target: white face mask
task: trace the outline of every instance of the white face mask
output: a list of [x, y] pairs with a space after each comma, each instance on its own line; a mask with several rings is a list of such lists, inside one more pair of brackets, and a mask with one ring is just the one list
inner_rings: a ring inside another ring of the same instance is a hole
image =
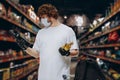
[[41, 18], [41, 22], [46, 28], [50, 27], [51, 23], [52, 22], [48, 22], [47, 18]]

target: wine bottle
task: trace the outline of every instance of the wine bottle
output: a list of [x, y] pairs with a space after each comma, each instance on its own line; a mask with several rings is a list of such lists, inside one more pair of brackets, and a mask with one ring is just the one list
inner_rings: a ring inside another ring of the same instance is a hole
[[70, 50], [71, 46], [73, 43], [74, 42], [69, 42], [71, 43], [67, 43], [63, 46], [62, 47], [63, 49], [67, 51]]

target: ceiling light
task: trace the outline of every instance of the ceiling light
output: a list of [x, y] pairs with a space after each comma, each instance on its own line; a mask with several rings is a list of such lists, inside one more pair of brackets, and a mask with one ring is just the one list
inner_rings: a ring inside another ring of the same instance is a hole
[[67, 16], [65, 14], [64, 19], [67, 19]]
[[83, 17], [81, 16], [77, 16], [75, 17], [77, 26], [82, 26], [83, 22]]

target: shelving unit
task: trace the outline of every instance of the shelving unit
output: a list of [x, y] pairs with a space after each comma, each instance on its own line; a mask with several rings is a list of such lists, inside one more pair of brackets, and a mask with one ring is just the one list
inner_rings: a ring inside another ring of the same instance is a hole
[[101, 23], [100, 22], [92, 32], [88, 32], [78, 39], [81, 40], [92, 33], [97, 29], [99, 28], [108, 21], [113, 17], [120, 12], [120, 9], [118, 9], [118, 10], [112, 13], [110, 14], [112, 15], [110, 15], [104, 19]]
[[[110, 33], [115, 31], [118, 32], [119, 38], [120, 40], [120, 32], [119, 34], [120, 28], [120, 24], [111, 28], [109, 24], [109, 29], [105, 31], [102, 31], [102, 26], [104, 26], [107, 22], [111, 21], [111, 22], [116, 20], [114, 19], [120, 15], [120, 6], [119, 4], [119, 8], [118, 8], [110, 13], [108, 16], [106, 16], [102, 22], [97, 24], [92, 31], [90, 31], [86, 33], [79, 38], [80, 43], [79, 48], [80, 46], [80, 57], [77, 59], [80, 60], [81, 58], [81, 54], [83, 57], [83, 55], [90, 58], [96, 59], [98, 58], [111, 66], [113, 70], [114, 69], [117, 70], [119, 74], [120, 74], [118, 69], [116, 69], [116, 66], [119, 66], [120, 68], [120, 61], [118, 57], [119, 54], [114, 52], [114, 51], [118, 52], [116, 51], [120, 50], [120, 42], [118, 41], [115, 42], [115, 41], [112, 42], [108, 41], [108, 38], [106, 37], [108, 37]], [[108, 75], [108, 73], [104, 73], [107, 75], [105, 76], [109, 76], [110, 80], [119, 80], [114, 78], [113, 77]], [[107, 39], [107, 40], [107, 41], [102, 43], [99, 41], [103, 38]], [[101, 32], [98, 34], [93, 34], [96, 32]], [[118, 22], [120, 20], [119, 18]], [[111, 55], [108, 55], [109, 53]], [[116, 6], [115, 4], [114, 6]], [[107, 53], [108, 50], [108, 54]], [[116, 49], [117, 48], [119, 49]]]
[[36, 23], [26, 14], [21, 10], [18, 8], [20, 7], [18, 7], [13, 3], [9, 0], [7, 0], [5, 1], [9, 4], [19, 12], [23, 15], [34, 24], [39, 28], [43, 28]]
[[[28, 75], [32, 72], [38, 69], [38, 65], [36, 66], [30, 70], [26, 73], [21, 75], [16, 78], [11, 79], [13, 80], [19, 80], [24, 77]], [[9, 80], [11, 80], [10, 78]]]
[[[16, 43], [16, 41], [13, 37], [13, 41], [12, 39], [8, 39], [7, 38], [7, 37], [9, 38], [10, 35], [10, 38], [13, 36], [9, 34], [9, 31], [8, 34], [6, 38], [6, 33], [4, 34], [3, 34], [3, 33], [8, 31], [11, 29], [14, 29], [19, 31], [21, 37], [27, 41], [29, 43], [33, 45], [33, 39], [31, 43], [30, 41], [32, 40], [29, 40], [25, 39], [25, 33], [31, 34], [30, 35], [30, 37], [34, 39], [37, 34], [37, 30], [35, 29], [41, 29], [42, 27], [27, 15], [26, 13], [10, 0], [3, 0], [5, 1], [0, 1], [0, 3], [4, 5], [6, 13], [5, 15], [1, 15], [0, 13], [0, 21], [4, 23], [1, 23], [0, 26], [1, 31], [2, 31], [4, 32], [0, 34], [3, 36], [0, 39], [0, 43], [3, 45], [0, 47], [5, 47], [5, 49], [0, 49], [1, 52], [2, 50], [2, 54], [0, 56], [0, 63], [1, 65], [3, 64], [4, 66], [5, 67], [1, 66], [0, 69], [3, 69], [8, 68], [10, 71], [9, 70], [8, 74], [12, 74], [11, 69], [11, 65], [10, 67], [11, 63], [13, 63], [12, 67], [13, 66], [18, 69], [19, 72], [21, 70], [17, 67], [14, 66], [22, 65], [21, 66], [26, 62], [33, 61], [34, 61], [34, 58], [32, 56], [24, 54], [25, 53], [19, 54], [16, 53], [22, 50], [21, 49]], [[26, 72], [25, 71], [24, 73], [14, 78], [10, 79], [7, 80], [20, 80], [20, 79], [25, 77], [27, 76], [38, 69], [38, 63], [35, 64], [32, 62], [28, 64], [37, 65], [33, 67], [35, 68], [32, 68]], [[20, 17], [21, 17], [21, 18], [20, 22], [14, 20], [10, 17], [14, 17], [10, 15], [9, 15], [9, 8], [13, 9], [12, 10], [11, 12], [18, 14], [18, 13], [21, 15], [17, 15]], [[26, 26], [23, 22], [25, 18], [27, 20], [30, 25], [28, 26]], [[15, 53], [13, 52], [12, 51], [9, 55], [9, 52], [7, 50], [15, 51]], [[31, 25], [32, 27], [28, 27]], [[11, 46], [13, 43], [13, 47]], [[29, 65], [26, 66], [29, 67]], [[28, 69], [24, 70], [26, 71]], [[9, 75], [8, 75], [9, 77], [11, 76]], [[5, 39], [4, 36], [4, 35], [5, 35]], [[6, 45], [3, 44], [8, 44]], [[5, 29], [4, 27], [5, 25]], [[3, 54], [5, 55], [2, 55]]]
[[86, 54], [86, 53], [82, 55], [85, 55], [91, 57], [103, 59], [101, 60], [104, 60], [115, 63], [120, 64], [120, 61], [118, 60], [116, 60], [109, 58], [101, 56], [94, 55], [90, 54]]
[[92, 37], [89, 39], [82, 42], [81, 43], [80, 45], [84, 44], [90, 41], [100, 37], [110, 33], [111, 32], [118, 30], [120, 30], [120, 26], [116, 27], [105, 32], [101, 34], [94, 37]]
[[111, 76], [107, 73], [108, 72], [103, 71], [104, 73], [108, 78], [108, 80], [116, 80]]
[[12, 42], [17, 42], [14, 40], [7, 40], [6, 38], [4, 39], [0, 39], [0, 41]]
[[108, 44], [102, 45], [94, 46], [82, 47], [81, 45], [80, 49], [85, 49], [98, 48], [103, 48], [116, 47], [120, 47], [120, 43], [115, 43], [117, 44]]
[[30, 73], [38, 69], [38, 64], [37, 66], [28, 71], [27, 73], [20, 76], [15, 80], [18, 80], [26, 76]]
[[12, 24], [17, 26], [18, 27], [19, 27], [25, 30], [30, 32], [35, 35], [38, 33], [34, 32], [31, 30], [20, 24], [10, 19], [5, 16], [0, 16], [0, 18], [5, 20], [6, 21], [7, 21]]
[[15, 58], [12, 57], [0, 56], [0, 60], [1, 58], [0, 63], [4, 63], [7, 62], [20, 60], [29, 58], [33, 58], [32, 57], [28, 55], [29, 56], [19, 57], [13, 57]]

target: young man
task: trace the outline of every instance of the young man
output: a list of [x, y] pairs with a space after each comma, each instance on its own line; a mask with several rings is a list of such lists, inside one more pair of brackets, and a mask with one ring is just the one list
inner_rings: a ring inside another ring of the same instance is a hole
[[[58, 16], [58, 12], [56, 8], [53, 5], [49, 4], [45, 4], [41, 6], [40, 6], [38, 10], [38, 15], [40, 18], [41, 22], [44, 26], [44, 28], [40, 30], [39, 31], [36, 37], [35, 44], [34, 42], [33, 48], [30, 48], [30, 47], [26, 49], [26, 52], [32, 56], [36, 58], [40, 58], [40, 64], [38, 74], [38, 80], [64, 80], [64, 78], [68, 78], [66, 79], [69, 80], [70, 72], [70, 56], [74, 56], [74, 55], [78, 54], [78, 47], [74, 31], [69, 27], [63, 24], [62, 24], [57, 20]], [[60, 47], [61, 47], [67, 43], [71, 43], [71, 42], [73, 43], [70, 48], [69, 52], [67, 51], [63, 51], [61, 52], [59, 51]]]

